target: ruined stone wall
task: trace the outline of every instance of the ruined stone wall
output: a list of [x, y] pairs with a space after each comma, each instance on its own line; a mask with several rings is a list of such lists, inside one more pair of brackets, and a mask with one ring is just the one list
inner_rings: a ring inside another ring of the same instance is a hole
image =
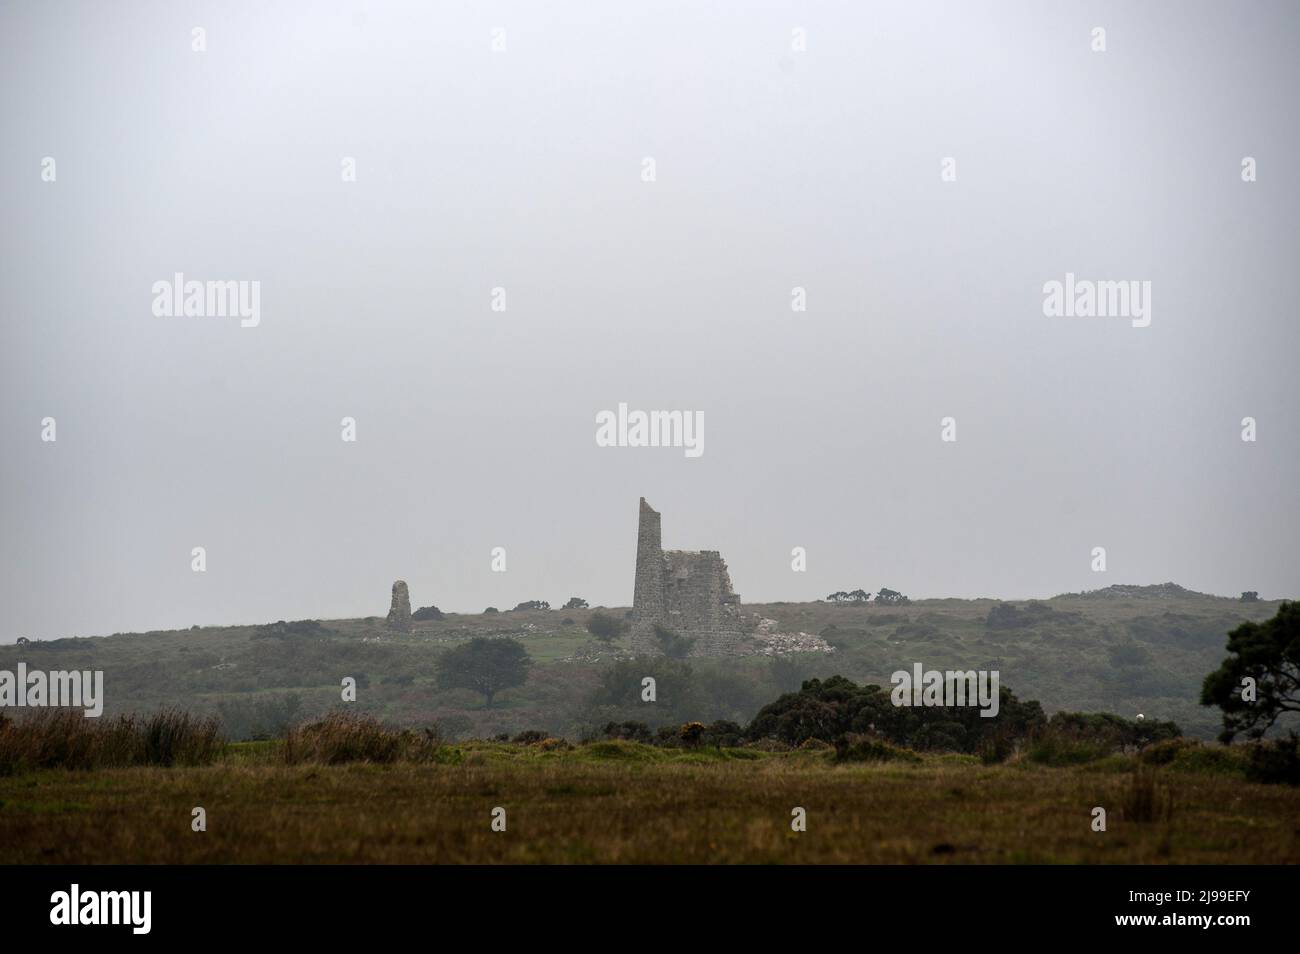
[[725, 655], [737, 650], [746, 630], [740, 610], [739, 596], [733, 592], [727, 566], [718, 551], [662, 551], [660, 516], [641, 497], [633, 610], [632, 643], [634, 652], [652, 654], [661, 652], [653, 631], [656, 622], [696, 641], [692, 655]]

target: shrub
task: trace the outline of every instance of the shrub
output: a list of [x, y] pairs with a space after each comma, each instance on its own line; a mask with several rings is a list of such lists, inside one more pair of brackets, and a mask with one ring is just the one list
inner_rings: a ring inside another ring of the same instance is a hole
[[656, 622], [653, 627], [653, 634], [655, 639], [664, 655], [673, 659], [685, 659], [690, 653], [696, 641], [693, 637], [686, 637]]
[[977, 753], [981, 762], [986, 765], [1004, 762], [1014, 752], [1014, 746], [1010, 739], [1000, 736], [984, 739], [977, 748]]
[[1010, 745], [1039, 731], [1046, 721], [1040, 705], [1034, 701], [1021, 702], [1004, 686], [999, 688], [999, 716], [985, 719], [976, 706], [899, 707], [892, 704], [890, 692], [875, 685], [859, 686], [839, 675], [822, 680], [808, 679], [797, 693], [787, 693], [761, 709], [745, 730], [750, 740], [770, 736], [794, 746], [811, 737], [830, 742], [848, 733], [874, 735], [906, 748], [975, 752], [983, 740], [997, 737]]
[[585, 609], [589, 608], [588, 602], [580, 597], [575, 596], [569, 598], [562, 608], [566, 610], [573, 609]]
[[[764, 737], [746, 743], [746, 747], [759, 752], [780, 753], [791, 751], [792, 747], [786, 743], [774, 738]], [[805, 740], [807, 742], [820, 741], [818, 740]]]
[[417, 609], [412, 615], [412, 620], [423, 621], [439, 621], [445, 619], [445, 614], [437, 607], [432, 605]]
[[835, 748], [831, 744], [815, 738], [810, 738], [803, 741], [797, 748], [802, 751], [809, 751], [820, 752], [833, 750]]
[[1029, 760], [1037, 763], [1055, 766], [1079, 765], [1101, 759], [1112, 753], [1110, 747], [1096, 742], [1073, 739], [1059, 733], [1047, 732], [1038, 737], [1030, 744], [1027, 754]]
[[1012, 630], [1033, 626], [1035, 621], [1030, 615], [1022, 611], [1013, 604], [1005, 603], [998, 603], [992, 607], [986, 617], [985, 624], [987, 629], [998, 631]]
[[526, 730], [516, 735], [511, 741], [516, 744], [529, 745], [538, 743], [550, 737], [548, 732], [537, 730]]
[[915, 752], [869, 736], [859, 735], [843, 735], [835, 741], [835, 761], [840, 762], [899, 761], [916, 764], [922, 761], [921, 757]]
[[250, 639], [268, 639], [311, 640], [324, 638], [332, 633], [317, 621], [308, 619], [289, 622], [283, 620], [256, 627]]
[[1193, 743], [1185, 744], [1176, 754], [1170, 768], [1176, 771], [1215, 775], [1244, 776], [1246, 763], [1248, 756], [1243, 747], [1214, 744]]
[[1144, 747], [1138, 754], [1140, 762], [1151, 765], [1167, 765], [1172, 763], [1182, 752], [1197, 745], [1192, 741], [1178, 738], [1162, 740]]
[[1133, 642], [1126, 642], [1112, 646], [1109, 650], [1109, 656], [1111, 664], [1118, 667], [1129, 666], [1145, 666], [1150, 664], [1152, 659], [1150, 652], [1142, 646]]
[[1300, 785], [1300, 736], [1292, 731], [1286, 738], [1251, 745], [1245, 771], [1249, 780], [1266, 784], [1277, 784]]
[[586, 625], [588, 632], [595, 638], [608, 643], [623, 636], [627, 629], [627, 622], [602, 611], [595, 611], [590, 616]]
[[739, 746], [743, 740], [743, 730], [737, 723], [727, 720], [717, 720], [705, 727], [700, 740], [700, 744], [719, 748]]
[[1175, 722], [1151, 719], [1142, 721], [1128, 720], [1110, 713], [1093, 713], [1059, 712], [1052, 716], [1047, 728], [1048, 733], [1058, 735], [1068, 740], [1091, 743], [1106, 748], [1108, 752], [1138, 749], [1150, 743], [1180, 737], [1182, 733]]
[[626, 721], [622, 722], [608, 722], [603, 731], [604, 737], [608, 739], [624, 739], [648, 744], [652, 741], [653, 736], [649, 726], [644, 723], [635, 721]]

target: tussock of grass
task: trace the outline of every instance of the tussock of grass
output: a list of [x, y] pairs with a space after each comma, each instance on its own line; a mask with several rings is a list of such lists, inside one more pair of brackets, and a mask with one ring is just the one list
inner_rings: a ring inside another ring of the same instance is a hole
[[1157, 770], [1139, 764], [1137, 770], [1131, 775], [1123, 793], [1123, 818], [1127, 821], [1142, 823], [1158, 821], [1171, 822], [1174, 812], [1173, 790], [1162, 778]]
[[168, 709], [148, 716], [127, 715], [110, 718], [87, 719], [80, 710], [43, 709], [16, 720], [0, 714], [0, 776], [41, 768], [89, 769], [146, 765], [164, 766], [205, 764], [214, 761], [224, 748], [217, 720]]
[[330, 765], [352, 762], [390, 763], [402, 761], [423, 762], [436, 760], [442, 743], [437, 733], [429, 729], [418, 732], [408, 729], [398, 730], [387, 728], [372, 716], [335, 710], [319, 720], [294, 728], [287, 734], [281, 752], [285, 763], [317, 762]]

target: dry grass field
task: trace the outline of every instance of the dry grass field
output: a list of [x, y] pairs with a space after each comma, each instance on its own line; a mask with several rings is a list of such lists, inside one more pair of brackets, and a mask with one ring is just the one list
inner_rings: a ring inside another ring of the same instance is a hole
[[[434, 763], [285, 764], [276, 742], [233, 746], [214, 764], [194, 767], [134, 767], [80, 771], [49, 769], [0, 777], [0, 864], [29, 863], [956, 863], [1198, 863], [1259, 864], [1300, 862], [1300, 789], [1257, 785], [1228, 774], [1142, 766], [1133, 756], [1117, 756], [1079, 767], [1048, 767], [1017, 760], [988, 767], [967, 756], [927, 756], [918, 764], [834, 764], [829, 752], [764, 753], [753, 750], [664, 751], [626, 742], [604, 742], [548, 752], [533, 746], [481, 743], [443, 747]], [[198, 805], [207, 811], [207, 832], [191, 831], [191, 810]], [[1107, 808], [1107, 832], [1091, 831], [1093, 807]], [[806, 808], [807, 831], [791, 831], [791, 811]], [[493, 808], [506, 809], [506, 831], [491, 830]]]

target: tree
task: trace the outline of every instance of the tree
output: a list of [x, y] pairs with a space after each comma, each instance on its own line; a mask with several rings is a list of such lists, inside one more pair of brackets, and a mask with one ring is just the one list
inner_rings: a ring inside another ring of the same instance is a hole
[[589, 608], [588, 602], [580, 597], [576, 596], [569, 598], [562, 608], [566, 610], [575, 609], [585, 609]]
[[860, 588], [852, 591], [838, 591], [827, 596], [825, 600], [829, 602], [842, 603], [846, 602], [855, 603], [863, 603], [870, 600], [870, 594], [866, 591]]
[[[610, 721], [619, 722], [644, 719], [647, 712], [653, 710], [655, 720], [681, 723], [697, 716], [701, 708], [701, 700], [696, 692], [694, 673], [689, 663], [660, 656], [650, 656], [615, 661], [600, 669], [597, 684], [586, 698], [582, 721], [594, 726], [604, 725]], [[656, 697], [651, 705], [646, 698], [647, 678], [652, 678]]]
[[1223, 729], [1219, 739], [1229, 743], [1239, 732], [1258, 739], [1286, 712], [1300, 712], [1300, 602], [1283, 602], [1274, 617], [1261, 623], [1245, 622], [1228, 633], [1227, 650], [1229, 654], [1217, 670], [1206, 676], [1201, 691], [1201, 705], [1218, 706], [1223, 712]]
[[657, 622], [653, 627], [654, 636], [664, 654], [673, 659], [683, 659], [688, 656], [696, 641], [694, 638], [683, 636]]
[[1240, 602], [1257, 602], [1259, 599], [1258, 591], [1243, 591], [1240, 597]]
[[550, 605], [548, 601], [540, 600], [532, 600], [519, 603], [514, 609], [515, 611], [528, 610], [550, 610]]
[[493, 639], [479, 637], [443, 653], [437, 662], [438, 684], [441, 689], [469, 689], [485, 696], [485, 707], [490, 708], [495, 694], [502, 690], [522, 685], [527, 680], [532, 661], [522, 644], [512, 639]]
[[595, 611], [589, 618], [586, 625], [587, 630], [597, 639], [603, 642], [608, 643], [622, 636], [628, 627], [626, 621], [600, 611]]
[[910, 599], [901, 593], [887, 588], [883, 588], [877, 593], [875, 602], [879, 604], [890, 605], [902, 605], [910, 603]]

